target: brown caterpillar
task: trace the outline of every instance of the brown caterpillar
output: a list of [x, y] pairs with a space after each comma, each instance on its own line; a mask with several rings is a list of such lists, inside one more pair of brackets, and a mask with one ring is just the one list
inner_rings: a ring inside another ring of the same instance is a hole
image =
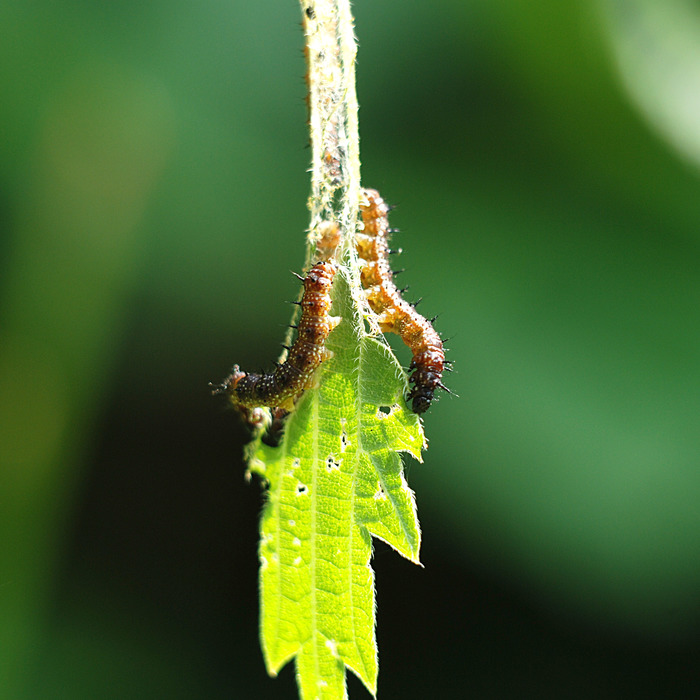
[[449, 391], [441, 382], [442, 375], [446, 368], [445, 352], [441, 338], [430, 322], [417, 312], [414, 307], [404, 300], [393, 281], [393, 274], [388, 259], [389, 252], [388, 239], [392, 231], [389, 226], [388, 217], [389, 207], [375, 189], [365, 189], [361, 192], [368, 202], [359, 204], [364, 228], [356, 237], [356, 248], [359, 256], [364, 262], [361, 272], [361, 282], [367, 293], [368, 304], [377, 315], [381, 332], [391, 332], [399, 335], [412, 352], [413, 357], [409, 368], [412, 372], [409, 380], [413, 386], [407, 397], [413, 411], [420, 414], [428, 410], [437, 387]]
[[228, 394], [232, 404], [246, 415], [253, 409], [261, 406], [276, 407], [288, 411], [293, 409], [295, 402], [312, 383], [315, 371], [323, 361], [330, 357], [330, 352], [324, 347], [327, 337], [341, 319], [329, 315], [331, 305], [330, 290], [338, 267], [333, 261], [323, 261], [315, 264], [303, 279], [304, 289], [301, 301], [295, 302], [301, 306], [301, 315], [297, 327], [297, 337], [292, 346], [288, 348], [288, 354], [284, 363], [278, 365], [272, 373], [266, 374], [246, 373], [235, 364], [231, 374], [220, 387], [220, 391]]

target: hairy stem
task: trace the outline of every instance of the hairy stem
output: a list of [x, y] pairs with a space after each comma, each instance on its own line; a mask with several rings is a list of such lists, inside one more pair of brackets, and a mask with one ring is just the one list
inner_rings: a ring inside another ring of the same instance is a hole
[[311, 214], [307, 263], [310, 262], [318, 225], [323, 221], [333, 221], [339, 224], [345, 242], [354, 237], [360, 184], [359, 140], [355, 80], [355, 63], [357, 48], [349, 0], [300, 0], [303, 17], [307, 70], [310, 134], [312, 155], [311, 172], [311, 193], [308, 204]]

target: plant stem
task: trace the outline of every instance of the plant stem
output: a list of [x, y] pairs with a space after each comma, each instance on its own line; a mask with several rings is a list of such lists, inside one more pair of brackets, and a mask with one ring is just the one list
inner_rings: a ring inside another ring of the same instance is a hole
[[311, 214], [307, 263], [311, 261], [317, 226], [323, 221], [335, 221], [340, 225], [344, 241], [349, 242], [355, 233], [360, 183], [358, 112], [355, 84], [355, 64], [357, 49], [349, 0], [300, 0], [303, 16], [307, 70], [310, 135], [312, 155], [311, 172], [311, 193], [308, 204]]

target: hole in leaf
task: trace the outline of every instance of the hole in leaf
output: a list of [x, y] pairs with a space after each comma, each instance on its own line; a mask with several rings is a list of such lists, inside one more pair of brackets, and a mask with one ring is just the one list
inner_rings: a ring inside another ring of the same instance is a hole
[[336, 461], [334, 455], [332, 454], [327, 457], [326, 462], [326, 468], [329, 473], [334, 469], [339, 469], [342, 462], [342, 458], [340, 461]]

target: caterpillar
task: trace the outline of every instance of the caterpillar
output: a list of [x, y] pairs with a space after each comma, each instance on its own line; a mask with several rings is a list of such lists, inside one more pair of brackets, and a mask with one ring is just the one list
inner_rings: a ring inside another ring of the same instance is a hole
[[356, 250], [362, 262], [361, 277], [362, 286], [367, 290], [367, 300], [372, 310], [377, 313], [380, 330], [397, 334], [412, 352], [409, 382], [413, 385], [407, 397], [414, 413], [421, 414], [428, 410], [438, 387], [448, 391], [441, 380], [447, 364], [442, 339], [431, 323], [415, 310], [414, 306], [405, 301], [393, 281], [393, 274], [388, 259], [390, 251], [388, 241], [392, 230], [389, 226], [388, 217], [389, 207], [375, 189], [363, 189], [362, 194], [367, 203], [361, 202], [360, 207], [363, 229], [356, 236]]
[[218, 389], [216, 393], [227, 393], [232, 404], [245, 416], [251, 415], [251, 410], [262, 406], [279, 408], [288, 411], [292, 410], [295, 402], [305, 390], [311, 386], [315, 370], [332, 355], [325, 347], [326, 338], [341, 320], [329, 314], [331, 306], [330, 290], [338, 268], [333, 261], [321, 261], [314, 265], [303, 280], [304, 291], [300, 301], [301, 315], [297, 327], [297, 337], [292, 346], [287, 348], [288, 354], [285, 361], [269, 374], [246, 373], [235, 364], [230, 375]]

